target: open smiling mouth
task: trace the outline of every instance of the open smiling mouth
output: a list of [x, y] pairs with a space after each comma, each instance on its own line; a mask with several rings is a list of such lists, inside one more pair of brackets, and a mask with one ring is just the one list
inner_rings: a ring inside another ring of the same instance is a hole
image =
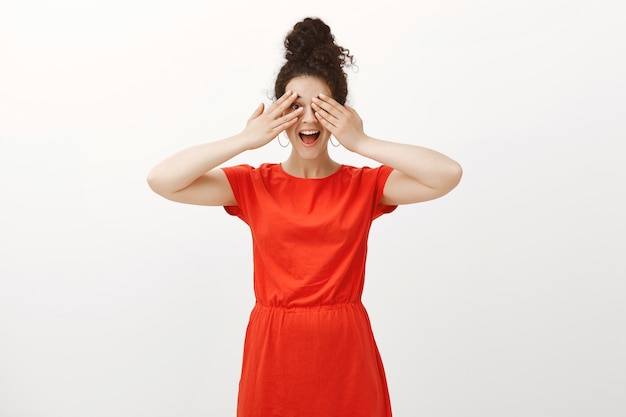
[[305, 145], [313, 145], [319, 137], [320, 135], [320, 131], [316, 131], [310, 130], [308, 131], [303, 131], [299, 132], [299, 135], [302, 141]]

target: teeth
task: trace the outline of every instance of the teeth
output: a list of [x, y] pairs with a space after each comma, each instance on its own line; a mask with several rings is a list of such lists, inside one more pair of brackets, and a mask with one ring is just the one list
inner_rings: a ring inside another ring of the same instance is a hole
[[305, 135], [314, 135], [319, 133], [319, 131], [303, 131], [301, 132], [300, 133], [300, 134]]

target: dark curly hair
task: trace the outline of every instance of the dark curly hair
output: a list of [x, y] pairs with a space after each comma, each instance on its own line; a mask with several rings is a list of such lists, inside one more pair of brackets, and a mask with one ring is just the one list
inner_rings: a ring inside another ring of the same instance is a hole
[[324, 80], [328, 85], [335, 100], [343, 105], [346, 100], [348, 92], [347, 81], [347, 75], [342, 68], [354, 65], [354, 59], [347, 49], [337, 45], [329, 27], [320, 18], [307, 18], [295, 24], [293, 28], [287, 35], [284, 41], [286, 61], [280, 70], [275, 83], [274, 92], [276, 99], [284, 94], [287, 83], [292, 79], [299, 76], [313, 76]]

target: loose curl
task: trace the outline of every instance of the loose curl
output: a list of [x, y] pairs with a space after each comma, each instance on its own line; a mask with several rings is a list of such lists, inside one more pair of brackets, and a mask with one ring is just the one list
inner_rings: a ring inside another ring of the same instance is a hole
[[299, 76], [311, 76], [320, 78], [327, 83], [335, 100], [343, 105], [346, 100], [348, 92], [347, 75], [342, 68], [354, 65], [354, 59], [347, 49], [336, 44], [329, 26], [317, 18], [305, 18], [304, 20], [296, 23], [291, 31], [287, 35], [284, 41], [286, 62], [282, 67], [277, 76], [274, 89], [275, 97], [280, 97], [284, 94], [287, 83], [292, 79]]

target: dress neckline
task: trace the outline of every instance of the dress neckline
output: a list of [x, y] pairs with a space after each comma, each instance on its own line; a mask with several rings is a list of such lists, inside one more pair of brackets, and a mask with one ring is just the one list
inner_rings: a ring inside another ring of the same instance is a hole
[[306, 180], [304, 181], [312, 180], [316, 181], [329, 179], [337, 175], [345, 168], [345, 164], [340, 164], [337, 170], [327, 176], [323, 177], [300, 177], [290, 174], [282, 167], [282, 163], [278, 163], [274, 165], [276, 165], [280, 173], [289, 178], [297, 180]]

